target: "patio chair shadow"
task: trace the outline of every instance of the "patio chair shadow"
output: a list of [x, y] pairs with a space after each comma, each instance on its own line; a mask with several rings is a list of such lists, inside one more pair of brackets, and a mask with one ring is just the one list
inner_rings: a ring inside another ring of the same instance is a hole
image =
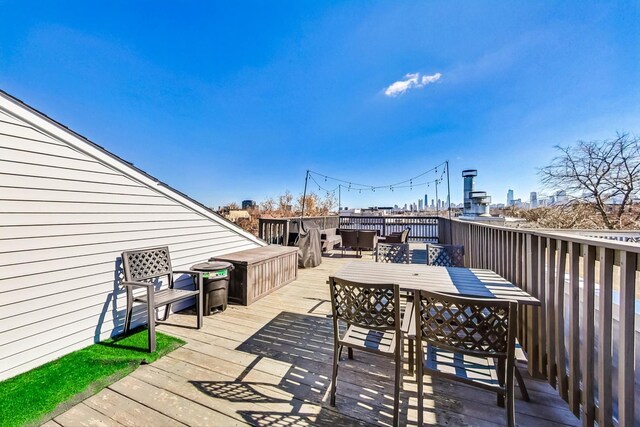
[[280, 426], [284, 427], [293, 426], [327, 426], [338, 427], [345, 426], [367, 425], [366, 423], [352, 418], [348, 419], [343, 418], [336, 414], [326, 410], [322, 410], [317, 414], [297, 414], [262, 411], [240, 411], [239, 413], [248, 424], [255, 426]]
[[203, 393], [218, 399], [223, 399], [232, 402], [270, 403], [289, 403], [290, 399], [276, 398], [268, 395], [258, 390], [260, 386], [273, 388], [273, 385], [261, 383], [249, 383], [233, 381], [223, 381], [219, 382], [203, 381], [188, 381]]
[[[279, 389], [293, 396], [291, 404], [302, 409], [302, 402], [311, 403], [321, 406], [321, 412], [312, 415], [302, 414], [298, 409], [286, 414], [278, 414], [270, 412], [246, 412], [242, 415], [249, 422], [255, 425], [264, 425], [270, 420], [279, 420], [285, 425], [303, 425], [307, 423], [314, 425], [352, 425], [360, 420], [370, 423], [390, 424], [391, 420], [391, 410], [393, 403], [393, 396], [388, 392], [393, 389], [392, 381], [393, 364], [381, 358], [356, 350], [354, 360], [346, 360], [347, 351], [343, 352], [338, 390], [338, 407], [330, 407], [326, 398], [332, 371], [333, 345], [333, 331], [332, 320], [322, 316], [285, 312], [281, 312], [252, 336], [235, 349], [248, 353], [291, 365], [275, 386]], [[327, 421], [322, 424], [318, 419]]]

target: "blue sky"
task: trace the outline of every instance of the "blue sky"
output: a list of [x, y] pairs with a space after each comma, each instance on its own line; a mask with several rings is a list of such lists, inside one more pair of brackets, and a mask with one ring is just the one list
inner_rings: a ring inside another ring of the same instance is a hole
[[[302, 1], [248, 2], [29, 2], [0, 0], [0, 88], [15, 96], [174, 187], [211, 206], [249, 198], [259, 201], [286, 191], [302, 193], [306, 169], [368, 185], [384, 185], [408, 179], [446, 160], [450, 161], [452, 201], [462, 200], [462, 169], [478, 168], [477, 189], [489, 191], [495, 202], [504, 202], [508, 188], [524, 199], [532, 191], [541, 190], [536, 171], [553, 157], [553, 145], [613, 137], [617, 131], [640, 132], [640, 3], [636, 2], [331, 2]], [[424, 196], [424, 188], [369, 192], [342, 192], [343, 206], [404, 204]]]

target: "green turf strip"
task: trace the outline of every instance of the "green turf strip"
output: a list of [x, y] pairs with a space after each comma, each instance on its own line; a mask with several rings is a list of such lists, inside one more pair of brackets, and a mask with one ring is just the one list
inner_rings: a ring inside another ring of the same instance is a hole
[[157, 332], [157, 350], [153, 353], [147, 353], [147, 329], [142, 329], [127, 336], [110, 339], [69, 354], [30, 371], [4, 381], [0, 383], [0, 426], [21, 426], [27, 424], [36, 424], [62, 412], [80, 401], [130, 373], [142, 363], [149, 363], [183, 345], [184, 341]]

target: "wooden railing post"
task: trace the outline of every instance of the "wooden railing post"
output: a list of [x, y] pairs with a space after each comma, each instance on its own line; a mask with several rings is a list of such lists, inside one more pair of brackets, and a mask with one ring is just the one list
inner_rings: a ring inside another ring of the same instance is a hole
[[556, 240], [551, 238], [547, 238], [547, 248], [546, 257], [547, 271], [545, 283], [546, 289], [546, 300], [544, 305], [546, 314], [546, 346], [547, 368], [546, 372], [549, 383], [552, 387], [556, 388], [556, 375], [557, 377], [555, 350], [555, 324], [556, 310], [555, 305], [556, 273]]
[[[599, 300], [598, 325], [599, 325], [598, 348], [598, 394], [599, 398], [598, 423], [600, 427], [609, 427], [613, 426], [613, 407], [612, 384], [612, 375], [613, 370], [612, 363], [612, 324], [613, 320], [612, 311], [613, 302], [612, 298], [613, 284], [614, 251], [610, 249], [601, 248], [599, 257], [600, 261]], [[609, 357], [602, 357], [605, 355]]]
[[580, 244], [572, 242], [569, 246], [570, 274], [569, 295], [569, 401], [570, 407], [575, 416], [579, 416], [580, 406], [580, 370], [579, 356], [580, 340], [579, 317], [579, 282]]
[[595, 266], [596, 248], [591, 245], [584, 245], [583, 250], [583, 286], [582, 293], [583, 327], [581, 356], [582, 380], [582, 412], [583, 424], [590, 426], [594, 424], [595, 420], [595, 389], [594, 366], [595, 326], [594, 318], [595, 312]]
[[564, 330], [564, 296], [566, 268], [567, 240], [559, 240], [557, 255], [557, 268], [555, 298], [555, 327], [557, 380], [559, 388], [559, 393], [564, 400], [568, 400], [567, 381], [567, 377], [565, 365], [565, 344], [564, 339], [565, 335]]
[[621, 251], [620, 256], [620, 314], [618, 356], [618, 420], [620, 426], [630, 426], [635, 425], [634, 403], [635, 399], [634, 351], [635, 319], [635, 281], [637, 266], [637, 254], [629, 251]]
[[[528, 370], [531, 376], [539, 376], [538, 371], [539, 367], [538, 358], [539, 357], [538, 348], [539, 342], [538, 327], [539, 307], [526, 307], [527, 327], [526, 333], [527, 337], [526, 341], [527, 345], [526, 349], [528, 362]], [[528, 293], [537, 298], [538, 296], [538, 251], [539, 246], [538, 237], [531, 234], [526, 234], [526, 259], [528, 264], [527, 273], [526, 289]]]

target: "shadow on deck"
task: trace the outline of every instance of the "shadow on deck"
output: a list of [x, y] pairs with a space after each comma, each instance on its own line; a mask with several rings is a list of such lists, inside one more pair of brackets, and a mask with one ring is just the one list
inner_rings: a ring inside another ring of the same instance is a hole
[[[392, 420], [393, 361], [356, 350], [354, 359], [341, 361], [335, 408], [328, 404], [333, 345], [327, 277], [348, 262], [371, 262], [371, 253], [364, 253], [362, 258], [341, 257], [338, 250], [323, 257], [323, 263], [314, 269], [300, 270], [297, 280], [247, 307], [231, 305], [225, 312], [206, 317], [202, 330], [193, 329], [193, 314], [188, 312], [174, 314], [158, 330], [187, 340], [186, 345], [150, 365], [144, 366], [56, 419], [54, 425], [77, 425], [89, 415], [107, 425], [168, 425], [174, 423], [212, 425], [307, 426], [390, 425]], [[497, 426], [505, 424], [505, 411], [496, 405], [495, 394], [456, 383], [425, 377], [425, 423], [429, 425], [450, 425]], [[579, 421], [547, 383], [529, 378], [525, 375], [532, 402], [516, 401], [516, 422], [522, 426], [544, 426], [578, 425]], [[405, 363], [400, 411], [401, 425], [415, 425], [417, 417], [416, 378], [408, 376]]]

